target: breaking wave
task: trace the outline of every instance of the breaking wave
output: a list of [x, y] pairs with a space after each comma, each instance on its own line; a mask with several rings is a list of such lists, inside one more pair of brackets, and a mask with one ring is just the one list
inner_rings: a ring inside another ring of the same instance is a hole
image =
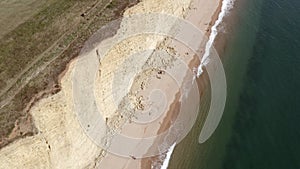
[[218, 33], [218, 29], [217, 31], [218, 26], [222, 23], [223, 19], [232, 8], [233, 8], [234, 0], [223, 0], [222, 3], [221, 11], [218, 16], [218, 18], [215, 23], [212, 27], [211, 30], [211, 34], [210, 34], [208, 42], [206, 44], [205, 51], [200, 64], [198, 67], [197, 73], [197, 77], [198, 77], [202, 74], [203, 70], [203, 66], [207, 65], [209, 62], [209, 60], [210, 50], [213, 45], [215, 39]]

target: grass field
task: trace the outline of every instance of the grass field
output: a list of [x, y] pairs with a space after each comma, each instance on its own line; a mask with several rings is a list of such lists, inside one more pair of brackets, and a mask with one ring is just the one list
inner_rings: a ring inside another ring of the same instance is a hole
[[39, 11], [55, 2], [56, 0], [1, 0], [0, 3], [0, 38], [1, 38], [7, 33], [11, 31], [21, 24], [23, 23], [31, 17], [38, 13]]
[[[0, 148], [23, 136], [33, 135], [36, 131], [30, 115], [28, 111], [32, 105], [41, 98], [54, 93], [60, 90], [58, 79], [59, 74], [65, 69], [68, 62], [72, 59], [77, 56], [84, 42], [97, 30], [103, 25], [108, 22], [119, 17], [125, 8], [138, 2], [135, 0], [88, 0], [83, 1], [79, 0], [54, 0], [46, 1], [26, 0], [20, 6], [21, 0], [0, 1], [0, 9], [4, 7], [5, 2], [8, 7], [9, 1], [11, 5], [7, 11], [11, 13], [17, 13], [20, 11], [24, 15], [18, 15], [8, 14], [0, 19], [0, 23], [5, 22], [8, 18], [12, 19], [10, 26], [0, 26], [0, 32], [5, 32], [0, 35], [0, 136]], [[27, 8], [31, 3], [31, 9]]]

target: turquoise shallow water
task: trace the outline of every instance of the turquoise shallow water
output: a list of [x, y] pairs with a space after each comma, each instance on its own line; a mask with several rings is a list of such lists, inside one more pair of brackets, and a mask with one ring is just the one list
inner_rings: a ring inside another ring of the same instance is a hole
[[189, 134], [175, 149], [169, 168], [188, 169], [275, 169], [300, 169], [300, 94], [299, 90], [300, 84], [300, 0], [237, 0], [235, 7], [225, 21], [226, 33], [222, 35], [227, 39], [222, 56], [228, 84], [228, 93], [225, 111], [221, 122], [218, 128], [211, 138], [206, 143], [199, 145], [197, 141], [199, 134], [208, 105], [208, 97], [202, 101], [197, 124]]

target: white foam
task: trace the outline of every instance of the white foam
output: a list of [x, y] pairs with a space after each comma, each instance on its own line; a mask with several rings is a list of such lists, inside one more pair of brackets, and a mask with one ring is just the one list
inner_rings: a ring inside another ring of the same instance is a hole
[[209, 61], [210, 50], [213, 45], [213, 43], [218, 33], [217, 27], [222, 23], [224, 17], [228, 12], [230, 10], [233, 8], [234, 0], [223, 0], [222, 3], [221, 11], [218, 16], [218, 18], [215, 23], [212, 27], [211, 30], [211, 34], [210, 34], [208, 42], [206, 43], [205, 52], [203, 56], [200, 64], [198, 67], [197, 73], [197, 77], [198, 77], [202, 74], [203, 70], [203, 66], [207, 65]]
[[169, 162], [171, 158], [171, 156], [173, 152], [176, 145], [176, 143], [174, 143], [169, 149], [166, 155], [166, 157], [164, 161], [162, 167], [161, 165], [161, 169], [167, 169], [169, 164]]
[[[202, 59], [200, 64], [197, 70], [197, 77], [198, 77], [202, 74], [203, 70], [202, 68], [206, 65], [209, 61], [210, 50], [213, 45], [213, 43], [218, 33], [217, 27], [222, 23], [224, 17], [228, 12], [230, 10], [233, 8], [234, 0], [223, 0], [222, 3], [221, 11], [219, 14], [218, 18], [215, 23], [212, 27], [211, 30], [212, 30], [209, 39], [207, 43], [206, 42], [205, 52]], [[162, 169], [166, 169], [168, 168], [171, 157], [172, 154], [176, 145], [176, 143], [174, 143], [169, 149], [166, 155], [166, 157], [161, 168]]]

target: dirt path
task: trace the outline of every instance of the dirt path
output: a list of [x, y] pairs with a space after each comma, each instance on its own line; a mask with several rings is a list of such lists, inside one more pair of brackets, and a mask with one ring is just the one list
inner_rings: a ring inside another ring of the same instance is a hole
[[[137, 1], [131, 1], [131, 0], [119, 2], [112, 7], [112, 0], [89, 0], [90, 4], [86, 1], [80, 2], [76, 2], [75, 6], [66, 11], [66, 15], [60, 15], [52, 25], [62, 30], [61, 36], [44, 51], [38, 55], [19, 72], [18, 71], [5, 88], [6, 92], [1, 90], [0, 103], [0, 147], [4, 146], [18, 138], [34, 134], [30, 126], [29, 129], [24, 131], [20, 129], [18, 123], [21, 123], [25, 120], [27, 124], [25, 125], [33, 125], [31, 117], [25, 109], [32, 106], [27, 103], [33, 104], [46, 95], [53, 94], [53, 88], [55, 93], [59, 91], [58, 82], [58, 76], [63, 71], [70, 60], [77, 56], [86, 39], [95, 31], [100, 27], [111, 20], [119, 17], [126, 7], [131, 5]], [[40, 91], [48, 91], [51, 93], [45, 93], [39, 97], [34, 96], [39, 95]], [[9, 137], [12, 131], [17, 132], [13, 137]], [[15, 67], [19, 65], [11, 65]], [[1, 71], [0, 75], [4, 73]], [[20, 120], [22, 117], [24, 120]]]
[[[5, 88], [1, 90], [0, 95], [0, 99], [9, 90], [14, 91], [4, 98], [7, 98], [0, 101], [0, 108], [4, 107], [4, 106], [10, 102], [13, 97], [33, 78], [40, 72], [44, 70], [47, 66], [66, 50], [69, 46], [66, 46], [63, 48], [60, 47], [66, 40], [71, 34], [75, 32], [75, 31], [80, 32], [86, 29], [86, 27], [79, 29], [77, 28], [81, 25], [79, 21], [75, 22], [70, 24], [72, 25], [68, 25], [69, 29], [56, 41], [45, 51], [39, 55], [20, 72], [12, 79], [10, 80], [9, 84], [7, 84]], [[102, 12], [112, 1], [113, 0], [109, 0], [105, 2], [101, 1], [97, 2], [94, 6], [87, 11], [82, 11], [78, 13], [83, 13], [93, 15], [94, 9], [99, 6], [101, 6], [102, 7], [99, 12]], [[22, 81], [22, 84], [15, 89], [12, 89], [13, 87], [17, 82], [18, 81]], [[46, 62], [42, 62], [42, 58], [43, 59], [50, 56], [52, 54], [51, 60]], [[70, 16], [64, 16], [69, 19], [72, 15], [70, 13]], [[94, 18], [93, 19], [88, 21], [90, 22], [86, 25], [88, 25], [92, 22]], [[73, 41], [74, 43], [75, 38], [69, 43], [70, 45]], [[54, 51], [56, 53], [53, 55]]]

